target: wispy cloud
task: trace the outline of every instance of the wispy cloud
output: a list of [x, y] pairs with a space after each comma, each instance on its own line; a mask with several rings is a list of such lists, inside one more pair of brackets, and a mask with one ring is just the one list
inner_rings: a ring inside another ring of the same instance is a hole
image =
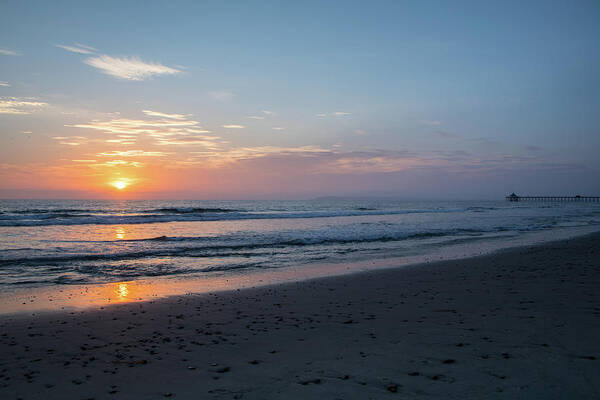
[[121, 118], [105, 121], [99, 121], [95, 120], [85, 124], [65, 125], [71, 127], [91, 129], [117, 134], [128, 134], [132, 135], [147, 134], [151, 135], [156, 134], [180, 133], [186, 127], [196, 127], [199, 122], [191, 120], [170, 120], [166, 119], [156, 120], [130, 119]]
[[0, 48], [0, 54], [8, 56], [16, 56], [20, 55], [18, 52], [2, 48]]
[[[101, 163], [94, 163], [90, 166], [95, 167], [117, 167], [128, 166], [132, 167], [137, 168], [143, 167], [145, 164], [141, 162], [137, 161], [115, 160], [110, 160], [112, 161], [108, 161]], [[75, 161], [77, 160], [72, 160]]]
[[52, 139], [59, 141], [59, 144], [69, 146], [78, 146], [85, 143], [87, 139], [86, 137], [78, 136], [56, 136]]
[[99, 50], [93, 47], [82, 44], [78, 42], [76, 42], [75, 45], [80, 48], [82, 48], [93, 51], [97, 51]]
[[133, 145], [137, 142], [133, 139], [126, 138], [123, 138], [119, 139], [108, 139], [104, 141], [107, 143], [115, 144], [128, 145]]
[[262, 116], [250, 116], [247, 118], [252, 119], [259, 120], [263, 120], [266, 118]]
[[162, 138], [158, 138], [155, 144], [158, 145], [170, 145], [181, 146], [186, 145], [201, 146], [209, 150], [217, 150], [221, 148], [220, 141], [219, 137], [200, 135], [196, 135], [192, 136], [188, 135], [178, 135]]
[[0, 114], [8, 114], [23, 115], [30, 114], [40, 108], [47, 106], [48, 104], [44, 102], [36, 101], [32, 101], [37, 99], [29, 98], [5, 97], [0, 97]]
[[163, 157], [168, 155], [168, 153], [157, 151], [133, 150], [128, 150], [126, 151], [116, 151], [102, 152], [97, 154], [98, 156], [119, 157]]
[[222, 125], [223, 128], [232, 129], [242, 129], [246, 127], [242, 125], [229, 124], [227, 125]]
[[84, 62], [87, 64], [100, 70], [104, 73], [121, 79], [137, 81], [141, 81], [159, 75], [172, 75], [180, 73], [180, 70], [157, 63], [143, 61], [136, 57], [113, 57], [106, 55], [99, 55], [101, 56], [87, 58]]
[[143, 110], [142, 112], [148, 116], [165, 118], [179, 120], [185, 120], [191, 116], [192, 115], [186, 114], [170, 114], [149, 110]]
[[8, 82], [4, 81], [0, 81], [0, 86], [6, 87], [10, 87], [11, 86]]
[[73, 46], [67, 45], [57, 44], [54, 46], [61, 48], [70, 52], [81, 54], [93, 54], [97, 49], [77, 43]]
[[341, 117], [349, 116], [353, 114], [349, 112], [339, 111], [335, 111], [337, 112], [327, 113], [319, 113], [315, 115], [320, 118], [324, 118], [328, 116]]
[[320, 154], [332, 152], [330, 150], [315, 146], [286, 147], [272, 146], [259, 146], [255, 147], [245, 147], [213, 152], [212, 151], [190, 152], [199, 160], [210, 160], [215, 167], [226, 163], [268, 157], [278, 157], [287, 156], [292, 154], [305, 157], [311, 157]]
[[272, 130], [280, 131], [285, 129], [282, 127], [272, 127]]
[[135, 144], [140, 136], [154, 139], [152, 144], [162, 146], [169, 145], [180, 146], [184, 145], [193, 146], [200, 146], [212, 150], [220, 148], [221, 138], [217, 136], [206, 136], [211, 131], [202, 128], [197, 121], [189, 119], [190, 115], [176, 113], [172, 114], [149, 110], [143, 110], [144, 114], [155, 119], [134, 119], [120, 118], [104, 121], [94, 120], [85, 124], [65, 125], [71, 127], [95, 130], [114, 135], [109, 139], [105, 140], [106, 143], [129, 145]]
[[352, 173], [356, 174], [375, 173], [385, 173], [401, 171], [411, 167], [427, 165], [432, 163], [414, 154], [406, 152], [395, 152], [374, 151], [370, 152], [358, 152], [338, 155], [338, 157], [326, 165], [325, 171], [333, 173]]
[[429, 126], [439, 126], [441, 125], [441, 121], [437, 120], [423, 120], [422, 123]]

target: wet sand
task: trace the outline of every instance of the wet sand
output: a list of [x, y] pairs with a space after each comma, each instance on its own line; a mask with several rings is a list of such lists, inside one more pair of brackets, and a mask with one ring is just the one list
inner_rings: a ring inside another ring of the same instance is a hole
[[539, 246], [516, 249], [482, 257], [276, 285], [268, 287], [198, 295], [179, 296], [155, 301], [113, 306], [93, 310], [0, 317], [0, 399], [213, 399], [257, 399], [504, 398], [551, 399], [600, 398], [600, 233], [581, 238]]

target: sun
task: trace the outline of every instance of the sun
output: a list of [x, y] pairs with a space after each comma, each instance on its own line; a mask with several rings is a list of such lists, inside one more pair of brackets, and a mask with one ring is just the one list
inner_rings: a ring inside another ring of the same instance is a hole
[[116, 189], [121, 190], [125, 189], [129, 184], [130, 183], [124, 180], [117, 180], [109, 183], [111, 185], [116, 188]]

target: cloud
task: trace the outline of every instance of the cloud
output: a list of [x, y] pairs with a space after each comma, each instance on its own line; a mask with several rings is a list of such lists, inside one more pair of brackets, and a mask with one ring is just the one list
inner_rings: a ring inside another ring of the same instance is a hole
[[0, 86], [6, 87], [10, 87], [11, 86], [8, 82], [4, 81], [0, 81]]
[[78, 136], [57, 136], [53, 137], [54, 140], [58, 140], [60, 145], [74, 146], [78, 146], [86, 142], [87, 138], [86, 137]]
[[82, 44], [78, 42], [75, 43], [75, 44], [77, 47], [93, 51], [99, 51], [96, 48]]
[[101, 152], [96, 155], [101, 156], [116, 157], [114, 156], [123, 157], [163, 157], [168, 155], [168, 153], [157, 151], [133, 150], [129, 150], [125, 151], [119, 151]]
[[141, 81], [159, 75], [173, 75], [182, 72], [177, 69], [163, 65], [159, 63], [145, 62], [136, 57], [122, 58], [105, 55], [88, 58], [83, 62], [100, 70], [104, 73], [121, 79], [137, 81]]
[[335, 111], [337, 112], [328, 113], [319, 113], [315, 115], [320, 118], [324, 118], [328, 116], [328, 115], [336, 117], [343, 117], [352, 115], [353, 114], [349, 112], [339, 111]]
[[294, 154], [300, 156], [309, 157], [324, 153], [329, 153], [332, 151], [315, 146], [286, 147], [270, 146], [258, 146], [256, 147], [247, 147], [237, 148], [221, 151], [212, 151], [190, 152], [200, 159], [208, 159], [212, 162], [213, 166], [219, 166], [225, 163], [262, 158], [269, 156], [274, 157], [280, 157]]
[[61, 48], [70, 52], [81, 54], [92, 54], [97, 50], [93, 48], [88, 46], [82, 45], [77, 43], [75, 46], [64, 45], [60, 44], [54, 45], [57, 47]]
[[[90, 166], [95, 167], [112, 167], [129, 166], [137, 168], [143, 167], [145, 164], [141, 162], [136, 161], [114, 160], [110, 160], [112, 161], [108, 161], [101, 163], [95, 163]], [[77, 160], [72, 160], [75, 161]]]
[[142, 136], [154, 139], [153, 144], [162, 146], [167, 145], [185, 145], [202, 146], [206, 148], [215, 149], [219, 147], [218, 143], [221, 137], [216, 136], [206, 136], [210, 131], [202, 128], [197, 121], [189, 119], [190, 115], [182, 114], [170, 114], [162, 112], [143, 109], [143, 113], [154, 119], [134, 119], [120, 118], [104, 121], [94, 120], [85, 124], [65, 125], [71, 127], [95, 130], [114, 135], [113, 138], [107, 139], [106, 142], [127, 145], [132, 145]]
[[181, 120], [185, 120], [192, 115], [186, 114], [170, 114], [159, 112], [148, 110], [141, 111], [145, 114], [149, 116], [165, 118], [172, 119]]
[[185, 145], [194, 145], [198, 146], [200, 145], [207, 149], [212, 150], [217, 150], [221, 147], [218, 141], [221, 138], [212, 136], [198, 135], [191, 136], [185, 135], [180, 135], [176, 136], [172, 136], [164, 138], [160, 138], [154, 143], [157, 145], [174, 145], [178, 146]]
[[285, 129], [282, 127], [272, 127], [272, 130], [280, 131]]
[[247, 118], [252, 119], [259, 120], [263, 120], [266, 118], [262, 116], [250, 116]]
[[417, 166], [428, 165], [426, 161], [415, 155], [405, 154], [401, 152], [396, 153], [372, 152], [374, 153], [360, 153], [343, 155], [333, 161], [326, 166], [328, 168], [323, 172], [338, 173], [351, 173], [355, 174], [376, 173], [382, 173], [397, 172]]
[[426, 120], [422, 121], [423, 124], [431, 126], [437, 126], [441, 125], [441, 121], [435, 120]]
[[20, 55], [19, 53], [11, 50], [0, 48], [0, 54], [10, 56], [16, 56]]
[[104, 141], [107, 143], [117, 144], [126, 145], [133, 145], [137, 142], [135, 140], [127, 139], [108, 139]]
[[6, 114], [23, 115], [30, 114], [40, 108], [47, 106], [48, 104], [44, 102], [34, 101], [36, 99], [30, 98], [4, 97], [0, 97], [0, 114]]
[[262, 112], [266, 115], [272, 116], [270, 115], [275, 115], [275, 112], [267, 110], [263, 110]]
[[228, 124], [230, 125], [222, 125], [223, 128], [232, 129], [242, 129], [246, 127], [242, 125]]
[[170, 119], [150, 120], [130, 119], [124, 118], [112, 119], [114, 120], [102, 121], [94, 120], [86, 124], [64, 125], [70, 127], [92, 129], [116, 134], [137, 135], [143, 134], [156, 135], [163, 135], [174, 134], [193, 129], [189, 128], [197, 126], [198, 122], [191, 120], [174, 120]]
[[542, 149], [538, 146], [533, 145], [529, 145], [525, 147], [526, 149], [527, 150], [533, 152], [537, 152], [541, 150]]

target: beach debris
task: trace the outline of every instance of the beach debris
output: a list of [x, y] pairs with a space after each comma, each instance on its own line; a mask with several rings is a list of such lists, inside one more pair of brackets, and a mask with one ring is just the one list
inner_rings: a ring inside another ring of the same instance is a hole
[[297, 382], [302, 385], [317, 384], [321, 384], [321, 379], [317, 378], [313, 379], [310, 379]]
[[392, 393], [397, 393], [398, 391], [398, 385], [396, 384], [390, 384], [386, 386], [386, 390]]

